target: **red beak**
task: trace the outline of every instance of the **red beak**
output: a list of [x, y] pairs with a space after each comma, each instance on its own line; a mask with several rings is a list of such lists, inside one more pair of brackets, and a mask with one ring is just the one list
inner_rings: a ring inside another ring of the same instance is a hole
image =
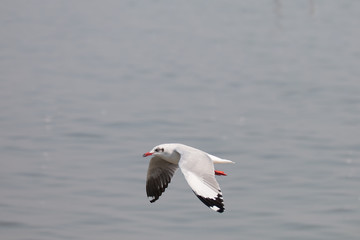
[[144, 157], [150, 156], [154, 153], [146, 152], [148, 153], [144, 153], [143, 156]]

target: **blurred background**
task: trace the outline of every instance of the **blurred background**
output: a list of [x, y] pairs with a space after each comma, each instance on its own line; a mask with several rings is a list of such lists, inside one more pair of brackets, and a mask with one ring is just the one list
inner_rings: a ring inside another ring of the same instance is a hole
[[[338, 239], [357, 240], [360, 236], [360, 33], [360, 1], [311, 0], [213, 1], [124, 1], [2, 1], [0, 35], [0, 238], [5, 239], [157, 239], [161, 238], [182, 239]], [[149, 158], [142, 158], [142, 154], [159, 143], [178, 142], [193, 146], [220, 157], [236, 161], [235, 165], [217, 165], [215, 169], [227, 172], [228, 177], [217, 177], [224, 196], [226, 210], [222, 215], [211, 211], [197, 199], [178, 170], [164, 195], [152, 205], [145, 196], [145, 181]]]

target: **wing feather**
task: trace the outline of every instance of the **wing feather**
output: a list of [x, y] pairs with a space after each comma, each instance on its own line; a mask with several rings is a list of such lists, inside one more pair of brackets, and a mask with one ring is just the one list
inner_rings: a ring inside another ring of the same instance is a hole
[[224, 210], [224, 206], [222, 194], [220, 187], [218, 183], [215, 178], [214, 169], [213, 163], [210, 157], [205, 153], [201, 151], [185, 151], [183, 152], [179, 152], [181, 156], [179, 163], [179, 167], [184, 175], [186, 180], [190, 186], [197, 197], [207, 206], [213, 210], [222, 213]]
[[168, 185], [171, 181], [171, 179], [178, 167], [178, 165], [177, 164], [173, 164], [166, 161], [159, 157], [155, 156], [150, 161], [147, 174], [146, 189], [147, 196], [149, 197], [150, 201], [151, 202], [155, 202], [162, 194], [168, 186]]

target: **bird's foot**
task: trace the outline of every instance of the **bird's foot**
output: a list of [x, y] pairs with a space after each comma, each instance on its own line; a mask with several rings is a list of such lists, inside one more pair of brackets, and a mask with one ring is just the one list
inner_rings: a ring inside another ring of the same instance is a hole
[[219, 175], [226, 176], [228, 175], [223, 172], [224, 171], [219, 171], [215, 170], [215, 175]]

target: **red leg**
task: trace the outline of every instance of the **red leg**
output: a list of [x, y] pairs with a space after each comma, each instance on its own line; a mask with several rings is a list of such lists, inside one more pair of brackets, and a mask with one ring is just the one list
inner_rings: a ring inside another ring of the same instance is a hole
[[215, 170], [215, 175], [219, 175], [226, 176], [228, 175], [223, 172], [224, 171], [219, 171]]

